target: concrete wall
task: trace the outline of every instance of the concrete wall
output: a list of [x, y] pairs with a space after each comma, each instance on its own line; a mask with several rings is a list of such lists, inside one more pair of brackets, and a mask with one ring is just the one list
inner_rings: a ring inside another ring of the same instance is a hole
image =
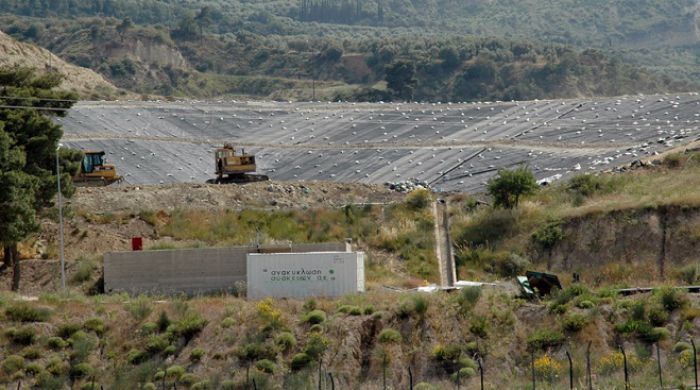
[[247, 297], [251, 299], [258, 299], [267, 297], [282, 298], [300, 298], [316, 296], [325, 297], [335, 297], [364, 291], [364, 252], [323, 252], [321, 253], [282, 253], [266, 254], [252, 253], [247, 255]]
[[316, 244], [299, 244], [278, 246], [217, 248], [127, 252], [107, 252], [104, 257], [104, 272], [105, 292], [151, 293], [168, 294], [180, 293], [193, 294], [221, 291], [231, 291], [236, 288], [243, 288], [246, 281], [246, 257], [247, 253], [331, 252], [348, 250], [346, 243], [320, 243]]

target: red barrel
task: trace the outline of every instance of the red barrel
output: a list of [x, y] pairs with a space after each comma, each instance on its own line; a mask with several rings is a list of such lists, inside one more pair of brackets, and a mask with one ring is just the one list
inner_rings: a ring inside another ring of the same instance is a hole
[[132, 240], [132, 250], [135, 251], [142, 251], [143, 249], [143, 242], [142, 237], [133, 237]]

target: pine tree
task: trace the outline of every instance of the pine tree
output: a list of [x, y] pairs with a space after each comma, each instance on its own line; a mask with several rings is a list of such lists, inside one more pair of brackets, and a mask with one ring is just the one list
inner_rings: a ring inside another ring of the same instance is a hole
[[[14, 68], [0, 68], [0, 105], [13, 108], [0, 108], [0, 193], [0, 243], [3, 247], [4, 257], [3, 269], [12, 264], [14, 272], [12, 286], [13, 290], [19, 290], [20, 272], [17, 244], [39, 228], [35, 216], [51, 204], [57, 190], [56, 185], [55, 162], [58, 142], [62, 136], [61, 126], [52, 122], [48, 114], [63, 115], [77, 97], [74, 93], [54, 90], [62, 81], [62, 76], [52, 73], [37, 76], [32, 69], [12, 67]], [[70, 184], [70, 178], [77, 168], [77, 163], [82, 156], [78, 153], [62, 154], [62, 180], [65, 184], [63, 193], [67, 196], [72, 195], [73, 188]]]

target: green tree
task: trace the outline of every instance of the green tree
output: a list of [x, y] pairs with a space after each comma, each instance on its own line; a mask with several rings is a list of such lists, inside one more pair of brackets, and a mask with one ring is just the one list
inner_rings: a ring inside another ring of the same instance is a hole
[[124, 40], [124, 36], [126, 33], [133, 25], [132, 21], [130, 17], [125, 17], [122, 21], [116, 28], [117, 33], [120, 35], [120, 39], [123, 41]]
[[[12, 286], [13, 291], [19, 289], [20, 271], [17, 244], [37, 229], [36, 214], [52, 204], [52, 200], [56, 194], [56, 182], [55, 165], [58, 142], [62, 135], [61, 127], [49, 119], [48, 114], [63, 115], [77, 97], [74, 93], [54, 90], [61, 82], [62, 76], [52, 73], [37, 75], [30, 68], [0, 68], [0, 105], [8, 107], [0, 109], [0, 190], [0, 243], [3, 247], [4, 259], [3, 269], [12, 264], [14, 272]], [[63, 195], [72, 196], [73, 188], [70, 184], [70, 178], [78, 166], [75, 160], [82, 158], [79, 153], [66, 152], [62, 157], [62, 178], [64, 182]]]
[[508, 209], [517, 208], [521, 196], [528, 195], [534, 193], [538, 187], [534, 175], [527, 167], [523, 166], [514, 170], [503, 169], [498, 171], [498, 176], [488, 181], [488, 192], [493, 197], [495, 206], [499, 206]]
[[210, 7], [206, 6], [201, 8], [200, 12], [194, 17], [195, 21], [199, 28], [200, 37], [204, 37], [204, 29], [211, 24], [211, 11]]
[[416, 71], [414, 63], [408, 61], [400, 60], [388, 66], [385, 71], [386, 75], [387, 86], [394, 94], [398, 98], [408, 101], [412, 100], [415, 88], [417, 82], [415, 76]]

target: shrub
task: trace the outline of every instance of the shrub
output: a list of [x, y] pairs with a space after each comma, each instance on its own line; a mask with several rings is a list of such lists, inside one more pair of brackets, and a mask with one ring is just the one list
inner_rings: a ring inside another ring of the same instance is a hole
[[297, 354], [293, 356], [290, 363], [290, 367], [292, 371], [297, 371], [305, 368], [309, 365], [312, 360], [308, 354], [302, 352]]
[[313, 359], [317, 359], [323, 355], [329, 344], [328, 340], [318, 333], [314, 333], [309, 336], [305, 347], [304, 352]]
[[57, 377], [46, 371], [42, 371], [37, 375], [36, 382], [36, 386], [41, 389], [50, 390], [60, 390], [65, 388], [65, 380], [61, 377]]
[[24, 369], [27, 374], [35, 376], [44, 371], [44, 369], [39, 363], [35, 362], [30, 362], [32, 363], [27, 364], [25, 368]]
[[212, 388], [211, 382], [207, 380], [203, 380], [194, 384], [189, 388], [192, 390], [207, 390]]
[[236, 386], [234, 381], [232, 380], [226, 380], [222, 381], [220, 386], [221, 390], [235, 390]]
[[142, 390], [157, 390], [157, 386], [153, 383], [152, 382], [148, 382], [143, 385]]
[[315, 324], [310, 327], [309, 330], [310, 333], [323, 333], [324, 329], [322, 325], [320, 324]]
[[152, 309], [150, 301], [145, 296], [139, 296], [139, 297], [129, 302], [125, 303], [124, 307], [130, 314], [134, 319], [140, 322], [150, 315]]
[[315, 324], [320, 324], [326, 321], [326, 313], [320, 310], [313, 310], [306, 314], [304, 318], [304, 322], [314, 325]]
[[457, 300], [460, 306], [463, 311], [467, 311], [474, 307], [479, 300], [481, 295], [481, 287], [465, 287], [460, 290]]
[[162, 381], [165, 377], [165, 371], [161, 370], [159, 370], [154, 374], [153, 379], [156, 381]]
[[413, 303], [413, 308], [415, 313], [420, 317], [424, 317], [427, 312], [429, 305], [429, 301], [427, 297], [422, 295], [415, 295], [412, 297]]
[[158, 326], [156, 323], [150, 322], [144, 322], [140, 328], [140, 331], [141, 335], [149, 335], [154, 334], [158, 330]]
[[282, 332], [276, 337], [275, 342], [280, 348], [283, 352], [287, 352], [296, 347], [297, 341], [294, 335], [290, 332]]
[[554, 360], [547, 354], [539, 358], [534, 361], [534, 367], [536, 376], [544, 380], [549, 381], [553, 381], [557, 376], [561, 369], [561, 364]]
[[417, 383], [414, 387], [414, 390], [436, 390], [436, 388], [432, 385], [426, 382], [419, 382], [421, 383]]
[[485, 317], [481, 316], [474, 316], [470, 322], [469, 329], [472, 334], [478, 337], [485, 338], [488, 333], [488, 323]]
[[458, 370], [458, 372], [452, 375], [452, 379], [453, 381], [457, 381], [457, 380], [458, 375], [460, 379], [470, 378], [476, 376], [477, 372], [474, 368], [470, 367], [463, 367]]
[[374, 314], [375, 310], [374, 306], [370, 305], [367, 305], [363, 310], [363, 314], [366, 315], [370, 315]]
[[47, 341], [47, 346], [52, 349], [55, 350], [60, 350], [66, 347], [68, 343], [61, 338], [59, 337], [50, 337]]
[[275, 364], [271, 361], [267, 359], [263, 359], [258, 361], [257, 361], [255, 365], [256, 368], [261, 371], [269, 374], [273, 374], [275, 370]]
[[61, 359], [57, 357], [53, 357], [49, 359], [46, 365], [46, 371], [55, 376], [63, 376], [68, 372], [69, 368], [67, 364]]
[[105, 326], [103, 320], [100, 318], [91, 318], [86, 321], [83, 325], [83, 329], [94, 332], [96, 335], [100, 336], [104, 334], [105, 330]]
[[135, 365], [141, 364], [141, 363], [145, 362], [148, 358], [148, 354], [144, 351], [143, 351], [132, 349], [127, 355], [127, 360], [130, 364]]
[[433, 359], [439, 362], [457, 362], [459, 359], [462, 352], [460, 347], [454, 344], [445, 346], [446, 345], [438, 345], [434, 346], [431, 356]]
[[200, 348], [196, 348], [191, 351], [190, 356], [190, 361], [195, 362], [199, 362], [205, 354], [204, 350]]
[[80, 331], [82, 327], [78, 324], [74, 323], [66, 323], [60, 325], [57, 330], [56, 335], [64, 339], [68, 339], [73, 336], [76, 332]]
[[691, 344], [686, 342], [680, 341], [682, 342], [677, 342], [673, 347], [673, 352], [675, 353], [679, 353], [685, 350], [691, 350], [692, 348]]
[[668, 320], [669, 316], [668, 312], [660, 305], [656, 304], [658, 305], [653, 305], [649, 308], [648, 313], [648, 318], [651, 324], [655, 326], [661, 326], [665, 324]]
[[688, 303], [688, 299], [685, 292], [680, 290], [669, 287], [659, 289], [654, 292], [658, 297], [662, 306], [669, 312], [680, 308], [684, 306]]
[[399, 343], [403, 340], [401, 335], [398, 331], [389, 328], [385, 328], [379, 333], [378, 337], [378, 341], [385, 344], [388, 343]]
[[5, 311], [7, 318], [12, 321], [19, 322], [44, 322], [48, 320], [51, 313], [49, 309], [43, 308], [36, 308], [25, 302], [21, 302], [10, 305]]
[[71, 367], [69, 373], [71, 379], [74, 380], [77, 378], [83, 378], [88, 376], [92, 373], [93, 369], [88, 363], [80, 363]]
[[10, 355], [4, 359], [0, 365], [2, 369], [6, 374], [11, 375], [23, 369], [25, 365], [25, 361], [23, 357], [16, 355]]
[[34, 360], [38, 359], [43, 356], [42, 355], [42, 351], [38, 348], [34, 347], [28, 347], [26, 348], [25, 348], [21, 351], [21, 355], [26, 359], [30, 360]]
[[565, 317], [562, 321], [562, 326], [564, 330], [571, 332], [578, 332], [586, 326], [588, 322], [588, 317], [582, 314], [578, 313], [571, 313]]
[[188, 342], [200, 332], [206, 326], [207, 322], [199, 313], [194, 312], [190, 312], [181, 320], [177, 322], [175, 329], [176, 333], [182, 337]]
[[185, 371], [183, 367], [177, 365], [173, 365], [173, 366], [167, 368], [165, 373], [167, 378], [170, 378], [175, 380], [179, 380], [182, 375], [184, 375]]
[[531, 350], [544, 350], [551, 347], [555, 347], [561, 345], [564, 340], [564, 336], [561, 331], [550, 329], [544, 328], [536, 331], [528, 337], [527, 342], [528, 348]]
[[227, 317], [223, 319], [221, 323], [221, 327], [225, 329], [228, 328], [229, 328], [235, 325], [235, 321], [234, 319], [230, 317]]
[[5, 336], [13, 343], [19, 345], [31, 345], [35, 341], [36, 335], [36, 331], [31, 327], [25, 326], [18, 329], [14, 328], [8, 328], [5, 332]]
[[171, 356], [176, 354], [177, 348], [173, 345], [168, 345], [163, 351], [163, 355], [166, 356]]
[[576, 305], [578, 308], [585, 309], [591, 309], [595, 307], [595, 303], [589, 300], [579, 300]]
[[88, 281], [91, 277], [95, 266], [93, 262], [89, 260], [85, 259], [80, 259], [77, 264], [77, 269], [71, 279], [73, 283], [78, 284]]
[[179, 379], [179, 382], [186, 386], [191, 386], [199, 381], [199, 378], [194, 374], [190, 373], [186, 373], [182, 375], [181, 375]]
[[686, 369], [692, 366], [694, 363], [693, 351], [689, 349], [685, 349], [687, 350], [683, 350], [679, 353], [677, 358], [679, 363], [682, 367]]
[[146, 339], [145, 346], [145, 351], [152, 355], [158, 354], [163, 351], [168, 347], [169, 343], [167, 338], [161, 335], [151, 335]]
[[159, 317], [156, 324], [157, 324], [157, 328], [159, 332], [163, 332], [167, 330], [167, 329], [171, 324], [171, 322], [166, 312], [165, 311], [161, 311], [159, 315]]
[[412, 191], [406, 196], [405, 201], [406, 205], [411, 209], [416, 210], [420, 210], [424, 209], [429, 205], [432, 200], [432, 198], [429, 190], [425, 189], [417, 189]]

